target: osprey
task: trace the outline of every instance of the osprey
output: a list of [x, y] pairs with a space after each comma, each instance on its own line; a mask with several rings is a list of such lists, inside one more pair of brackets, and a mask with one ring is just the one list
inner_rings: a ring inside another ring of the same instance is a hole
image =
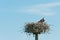
[[45, 21], [43, 17], [39, 22], [44, 22]]

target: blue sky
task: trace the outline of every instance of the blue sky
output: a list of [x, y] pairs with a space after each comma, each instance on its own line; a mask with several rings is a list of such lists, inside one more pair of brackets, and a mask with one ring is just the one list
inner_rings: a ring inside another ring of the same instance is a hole
[[55, 25], [50, 27], [51, 29], [48, 33], [39, 35], [39, 40], [59, 40], [60, 38], [60, 31], [59, 33], [60, 29], [60, 10], [59, 12], [60, 8], [60, 0], [0, 0], [0, 40], [34, 40], [34, 38], [32, 34], [30, 36], [24, 32], [24, 27], [25, 23], [32, 22], [36, 22], [42, 18], [45, 17], [46, 22], [51, 25]]

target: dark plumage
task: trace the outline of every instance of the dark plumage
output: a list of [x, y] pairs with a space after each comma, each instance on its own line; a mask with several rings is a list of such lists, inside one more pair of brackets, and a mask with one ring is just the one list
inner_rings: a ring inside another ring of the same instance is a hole
[[39, 22], [44, 22], [45, 21], [43, 17]]

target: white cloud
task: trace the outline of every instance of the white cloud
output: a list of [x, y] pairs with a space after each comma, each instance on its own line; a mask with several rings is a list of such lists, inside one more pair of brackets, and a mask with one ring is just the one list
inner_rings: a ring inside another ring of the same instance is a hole
[[57, 3], [48, 3], [36, 5], [36, 7], [52, 7], [59, 6], [60, 4], [60, 2], [55, 2]]
[[22, 9], [22, 11], [20, 12], [31, 13], [38, 14], [46, 16], [51, 16], [55, 14], [52, 8], [58, 6], [60, 6], [60, 2], [55, 2], [57, 3], [52, 3], [40, 4], [35, 5]]

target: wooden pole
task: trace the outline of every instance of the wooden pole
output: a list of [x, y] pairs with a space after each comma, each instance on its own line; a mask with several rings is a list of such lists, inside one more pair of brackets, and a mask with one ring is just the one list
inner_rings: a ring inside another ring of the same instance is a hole
[[35, 36], [35, 40], [38, 40], [38, 34], [36, 32]]

